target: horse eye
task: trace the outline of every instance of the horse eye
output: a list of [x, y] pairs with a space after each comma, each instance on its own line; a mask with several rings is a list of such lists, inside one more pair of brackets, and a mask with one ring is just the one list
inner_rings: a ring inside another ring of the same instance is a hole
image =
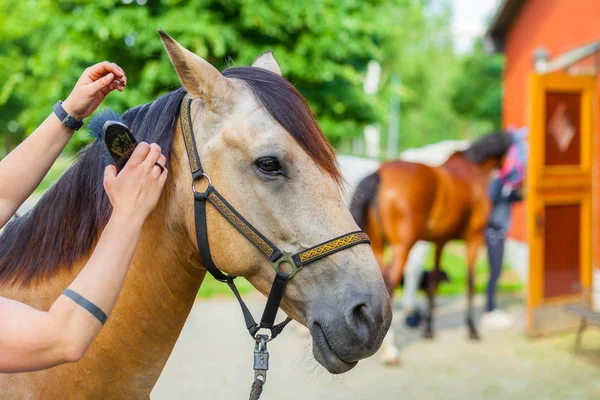
[[270, 157], [264, 157], [257, 160], [256, 163], [257, 167], [259, 168], [261, 172], [272, 175], [281, 173], [281, 168], [279, 163], [276, 158]]

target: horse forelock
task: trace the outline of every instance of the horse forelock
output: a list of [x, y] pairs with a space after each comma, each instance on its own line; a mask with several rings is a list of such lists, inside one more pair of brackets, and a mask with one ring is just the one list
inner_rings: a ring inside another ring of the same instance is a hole
[[315, 116], [305, 99], [290, 82], [278, 75], [262, 68], [250, 67], [237, 67], [228, 69], [223, 72], [224, 77], [241, 80], [250, 88], [254, 95], [270, 114], [292, 137], [315, 162], [319, 167], [330, 175], [339, 186], [343, 180], [335, 156], [334, 150], [317, 123]]
[[[97, 139], [79, 152], [76, 163], [48, 190], [31, 211], [9, 223], [0, 236], [0, 283], [28, 285], [36, 280], [50, 278], [62, 268], [69, 268], [79, 259], [89, 253], [99, 234], [108, 221], [112, 208], [103, 187], [104, 168], [109, 161], [102, 143]], [[182, 88], [158, 98], [151, 103], [133, 108], [125, 112], [120, 119], [128, 125], [139, 141], [154, 142], [161, 146], [163, 154], [169, 159], [173, 134], [179, 111], [180, 104], [186, 93]], [[116, 113], [108, 111], [99, 113], [89, 125], [96, 139], [105, 121], [119, 117]]]

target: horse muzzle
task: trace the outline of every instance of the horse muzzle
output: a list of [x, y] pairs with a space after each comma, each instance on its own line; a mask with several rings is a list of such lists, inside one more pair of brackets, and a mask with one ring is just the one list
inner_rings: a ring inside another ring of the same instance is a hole
[[350, 301], [341, 301], [339, 296], [334, 295], [327, 301], [319, 300], [320, 306], [308, 315], [307, 324], [313, 340], [313, 354], [316, 360], [331, 373], [336, 374], [344, 373], [356, 366], [359, 360], [366, 358], [374, 354], [379, 348], [390, 326], [392, 318], [391, 305], [387, 293], [380, 294], [380, 291], [359, 293], [352, 290], [344, 296]]

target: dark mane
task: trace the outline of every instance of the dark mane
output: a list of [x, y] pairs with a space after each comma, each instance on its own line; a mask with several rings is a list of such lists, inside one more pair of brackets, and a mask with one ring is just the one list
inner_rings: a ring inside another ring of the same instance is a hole
[[224, 76], [241, 80], [248, 85], [256, 97], [274, 119], [285, 129], [313, 160], [339, 184], [342, 180], [333, 149], [331, 145], [325, 137], [315, 118], [307, 102], [292, 84], [280, 76], [264, 69], [252, 67], [238, 67], [228, 69], [223, 72]]
[[[75, 163], [45, 194], [31, 211], [9, 223], [0, 236], [0, 283], [19, 283], [26, 285], [39, 278], [48, 278], [57, 272], [60, 266], [69, 267], [91, 249], [100, 231], [108, 221], [112, 208], [103, 187], [103, 179], [104, 169], [107, 164], [104, 147], [96, 140], [80, 152]], [[185, 94], [183, 88], [162, 96], [151, 103], [131, 109], [123, 114], [122, 119], [135, 134], [138, 141], [154, 142], [160, 145], [165, 156], [169, 158], [172, 135], [177, 118], [181, 101]], [[106, 120], [116, 118], [116, 113], [104, 112], [97, 116], [90, 125], [97, 136]]]
[[508, 150], [513, 143], [513, 139], [511, 134], [504, 132], [500, 132], [498, 133], [490, 134], [483, 137], [474, 142], [470, 147], [462, 152], [463, 155], [471, 161], [475, 163], [481, 163], [487, 159], [494, 157], [498, 158], [503, 156]]

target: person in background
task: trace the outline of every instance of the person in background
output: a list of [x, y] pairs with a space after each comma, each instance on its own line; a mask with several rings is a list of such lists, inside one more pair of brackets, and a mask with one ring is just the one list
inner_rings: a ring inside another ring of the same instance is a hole
[[[115, 166], [110, 165], [105, 168], [104, 186], [113, 208], [111, 216], [87, 264], [48, 310], [39, 310], [8, 298], [0, 297], [0, 374], [40, 370], [60, 364], [79, 360], [97, 336], [115, 304], [123, 286], [145, 219], [156, 205], [167, 178], [166, 160], [157, 144], [139, 143], [123, 170], [118, 175]], [[125, 72], [114, 63], [103, 62], [86, 69], [66, 100], [55, 105], [54, 112], [22, 143], [0, 162], [0, 229], [4, 226], [39, 184], [76, 130], [83, 124], [82, 119], [90, 115], [110, 92], [117, 90], [122, 91], [126, 83]]]
[[486, 311], [482, 319], [482, 325], [491, 328], [507, 328], [512, 324], [512, 320], [507, 313], [497, 308], [496, 293], [499, 278], [501, 274], [504, 258], [505, 239], [510, 227], [511, 212], [513, 203], [522, 200], [522, 186], [526, 164], [527, 151], [525, 139], [527, 135], [526, 127], [518, 130], [508, 129], [514, 138], [513, 143], [509, 149], [502, 167], [497, 177], [493, 179], [489, 187], [489, 193], [493, 206], [485, 233], [490, 271], [487, 292]]

